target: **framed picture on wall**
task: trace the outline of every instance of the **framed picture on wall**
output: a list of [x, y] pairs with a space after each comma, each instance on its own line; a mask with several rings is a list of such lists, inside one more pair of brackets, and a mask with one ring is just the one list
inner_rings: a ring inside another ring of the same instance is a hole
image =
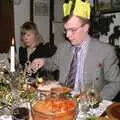
[[34, 17], [37, 16], [49, 16], [49, 0], [30, 0], [30, 20], [34, 21]]
[[116, 12], [120, 12], [120, 0], [95, 0], [95, 10], [100, 11], [102, 13], [109, 13]]

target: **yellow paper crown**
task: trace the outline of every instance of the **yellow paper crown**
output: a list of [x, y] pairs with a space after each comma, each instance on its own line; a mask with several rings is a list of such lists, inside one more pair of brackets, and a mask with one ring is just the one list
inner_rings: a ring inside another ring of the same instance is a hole
[[73, 0], [69, 0], [69, 2], [68, 3], [64, 3], [63, 6], [64, 17], [65, 16], [67, 16], [72, 14], [73, 15], [79, 16], [85, 18], [90, 19], [90, 4], [89, 0], [85, 0], [85, 2], [84, 2], [80, 0], [75, 0], [73, 11], [71, 11], [73, 4]]

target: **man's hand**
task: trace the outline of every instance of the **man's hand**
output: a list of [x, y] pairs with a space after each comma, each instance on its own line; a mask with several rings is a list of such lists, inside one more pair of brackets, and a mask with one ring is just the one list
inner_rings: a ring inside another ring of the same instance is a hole
[[45, 59], [41, 58], [36, 58], [36, 60], [35, 58], [31, 64], [31, 68], [33, 69], [37, 69], [38, 71], [38, 69], [43, 67], [45, 63]]

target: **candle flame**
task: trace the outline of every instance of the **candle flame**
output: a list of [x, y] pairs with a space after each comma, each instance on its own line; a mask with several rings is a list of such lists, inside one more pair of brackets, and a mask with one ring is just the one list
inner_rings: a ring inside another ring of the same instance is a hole
[[14, 45], [15, 41], [14, 42], [14, 38], [12, 38], [12, 45]]

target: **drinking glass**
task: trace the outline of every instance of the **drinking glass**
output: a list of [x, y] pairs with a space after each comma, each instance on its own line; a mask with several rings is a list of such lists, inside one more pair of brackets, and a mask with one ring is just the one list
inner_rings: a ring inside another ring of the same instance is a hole
[[94, 87], [95, 88], [92, 87], [88, 89], [87, 94], [90, 108], [91, 114], [92, 115], [96, 114], [95, 113], [94, 108], [98, 107], [101, 99], [100, 94], [100, 92]]
[[14, 101], [12, 107], [12, 120], [29, 120], [30, 115], [29, 108], [30, 108], [29, 105], [30, 107], [29, 103], [21, 99], [18, 101]]
[[88, 98], [86, 92], [87, 91], [83, 91], [80, 95], [79, 108], [79, 112], [80, 114], [79, 119], [86, 120], [87, 118], [87, 113], [89, 110], [89, 103]]

